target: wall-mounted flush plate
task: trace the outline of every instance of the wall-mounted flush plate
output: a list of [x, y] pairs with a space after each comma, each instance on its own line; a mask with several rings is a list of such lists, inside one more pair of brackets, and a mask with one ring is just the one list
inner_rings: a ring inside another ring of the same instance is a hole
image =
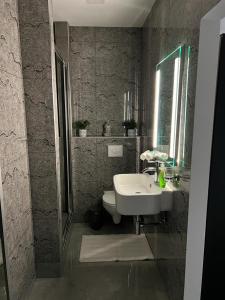
[[123, 157], [123, 145], [108, 145], [108, 157]]

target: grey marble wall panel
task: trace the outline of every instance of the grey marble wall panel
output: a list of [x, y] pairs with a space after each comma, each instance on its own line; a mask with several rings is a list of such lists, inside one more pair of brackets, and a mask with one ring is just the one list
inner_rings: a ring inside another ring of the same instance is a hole
[[[99, 192], [103, 195], [104, 190], [113, 190], [113, 176], [117, 174], [132, 173], [136, 173], [136, 139], [134, 138], [128, 139], [130, 138], [97, 138], [96, 142], [97, 142], [96, 168], [96, 172], [98, 183]], [[108, 145], [123, 145], [123, 158], [112, 158], [108, 157]]]
[[21, 299], [24, 292], [28, 287], [35, 276], [33, 240], [33, 227], [31, 209], [31, 203], [29, 173], [27, 141], [27, 133], [25, 113], [24, 94], [21, 57], [17, 1], [11, 0], [2, 0], [0, 3], [0, 105], [0, 162], [1, 182], [2, 190], [0, 194], [3, 217], [3, 224], [8, 280], [10, 295], [10, 299], [15, 300]]
[[[72, 138], [72, 153], [73, 165], [72, 169], [73, 177], [74, 212], [74, 220], [77, 222], [85, 222], [85, 215], [90, 208], [98, 207], [102, 205], [102, 197], [105, 190], [113, 190], [113, 175], [121, 173], [131, 173], [136, 172], [136, 138], [105, 138], [101, 137], [77, 138]], [[123, 145], [124, 154], [122, 158], [108, 158], [108, 145]]]
[[71, 41], [70, 46], [70, 60], [71, 82], [72, 102], [74, 113], [75, 114], [73, 118], [74, 120], [83, 119], [88, 119], [92, 125], [89, 129], [89, 135], [96, 135], [96, 109], [95, 88], [96, 84], [95, 71], [95, 42], [91, 40], [92, 36], [91, 32], [90, 41], [81, 41], [74, 39], [73, 34], [74, 31], [70, 29], [70, 37]]
[[92, 28], [70, 27], [70, 56], [73, 115], [73, 120], [84, 119], [88, 119], [91, 124], [88, 131], [90, 136], [101, 136], [103, 123], [109, 119], [112, 126], [112, 134], [115, 136], [123, 136], [123, 130], [121, 124], [124, 118], [124, 93], [129, 91], [133, 106], [133, 115], [138, 121], [138, 106], [140, 91], [141, 54], [142, 40], [141, 29], [111, 28]]
[[[55, 135], [56, 127], [54, 116], [54, 78], [53, 74], [54, 64], [52, 57], [54, 54], [52, 49], [53, 45], [53, 21], [51, 15], [51, 7], [48, 1], [44, 0], [34, 1], [19, 1], [20, 30], [25, 97], [26, 116], [27, 124], [29, 157], [31, 184], [32, 205], [34, 229], [35, 249], [35, 259], [37, 276], [50, 276], [59, 274], [61, 229], [60, 208], [57, 184], [57, 169], [56, 164], [57, 156], [56, 133]], [[57, 272], [54, 275], [52, 269]]]
[[66, 63], [69, 63], [69, 24], [66, 22], [54, 22], [55, 43], [55, 44], [60, 55]]
[[[188, 95], [186, 134], [186, 140], [185, 153], [187, 154], [186, 161], [187, 167], [190, 167], [191, 161], [193, 126], [195, 98], [195, 93], [197, 73], [198, 49], [200, 22], [201, 18], [215, 5], [220, 1], [216, 0], [183, 0], [179, 1], [173, 0], [168, 1], [164, 0], [157, 0], [144, 26], [143, 33], [143, 82], [141, 110], [141, 116], [143, 123], [143, 133], [150, 137], [152, 136], [152, 131], [154, 108], [154, 95], [155, 73], [156, 64], [169, 53], [180, 45], [185, 44], [191, 46]], [[183, 182], [179, 191], [175, 193], [173, 209], [169, 214], [168, 219], [168, 223], [159, 227], [157, 232], [151, 240], [154, 253], [158, 259], [158, 264], [167, 287], [169, 296], [171, 300], [183, 300], [183, 294], [185, 267], [186, 243], [188, 210], [189, 188], [184, 187]], [[152, 142], [145, 137], [142, 140], [141, 148], [145, 150], [147, 140], [148, 145]]]

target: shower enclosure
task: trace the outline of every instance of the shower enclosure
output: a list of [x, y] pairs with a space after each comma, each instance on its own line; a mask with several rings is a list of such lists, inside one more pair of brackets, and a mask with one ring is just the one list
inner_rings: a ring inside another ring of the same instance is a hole
[[70, 146], [70, 142], [71, 130], [69, 126], [70, 112], [69, 101], [70, 93], [69, 76], [69, 72], [68, 65], [64, 61], [56, 49], [55, 55], [56, 63], [57, 94], [58, 114], [59, 133], [60, 155], [60, 163], [61, 185], [61, 203], [62, 215], [63, 233], [65, 233], [68, 226], [70, 222], [70, 218], [72, 211], [72, 197], [71, 174], [71, 163]]

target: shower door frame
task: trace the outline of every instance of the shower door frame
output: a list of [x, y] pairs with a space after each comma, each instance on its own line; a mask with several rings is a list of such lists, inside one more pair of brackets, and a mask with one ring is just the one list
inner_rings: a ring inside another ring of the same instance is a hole
[[[55, 45], [55, 55], [56, 65], [58, 60], [62, 66], [61, 75], [62, 80], [63, 78], [63, 89], [62, 93], [64, 94], [64, 102], [62, 105], [64, 104], [65, 132], [63, 130], [63, 128], [60, 128], [60, 117], [58, 97], [58, 88], [57, 91], [57, 101], [58, 115], [59, 121], [58, 119], [59, 129], [59, 135], [64, 134], [65, 136], [65, 142], [63, 146], [64, 150], [63, 153], [66, 153], [66, 162], [64, 160], [64, 164], [66, 163], [66, 194], [65, 192], [66, 200], [66, 204], [68, 213], [68, 217], [66, 223], [65, 228], [63, 228], [63, 237], [65, 237], [69, 226], [71, 222], [73, 209], [72, 194], [72, 181], [71, 158], [71, 136], [72, 130], [70, 125], [71, 123], [71, 113], [70, 100], [71, 102], [70, 93], [70, 87], [69, 64], [66, 64]], [[56, 71], [57, 73], [57, 68]]]
[[7, 257], [5, 251], [4, 233], [4, 218], [1, 216], [5, 215], [4, 213], [3, 196], [2, 178], [1, 175], [1, 165], [0, 167], [0, 241], [2, 244], [2, 252], [4, 269], [5, 285], [7, 298], [8, 300], [10, 299], [10, 295], [8, 281], [7, 266], [9, 265]]

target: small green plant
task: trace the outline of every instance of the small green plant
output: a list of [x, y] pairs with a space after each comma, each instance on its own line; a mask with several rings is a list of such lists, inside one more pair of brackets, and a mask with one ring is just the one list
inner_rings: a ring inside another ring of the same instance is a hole
[[122, 123], [122, 127], [123, 126], [127, 129], [125, 130], [132, 129], [136, 129], [137, 128], [137, 124], [135, 120], [133, 119], [129, 120], [127, 120]]
[[77, 130], [83, 130], [87, 128], [90, 124], [91, 123], [87, 120], [77, 120], [79, 121], [75, 121], [73, 124], [73, 128]]

